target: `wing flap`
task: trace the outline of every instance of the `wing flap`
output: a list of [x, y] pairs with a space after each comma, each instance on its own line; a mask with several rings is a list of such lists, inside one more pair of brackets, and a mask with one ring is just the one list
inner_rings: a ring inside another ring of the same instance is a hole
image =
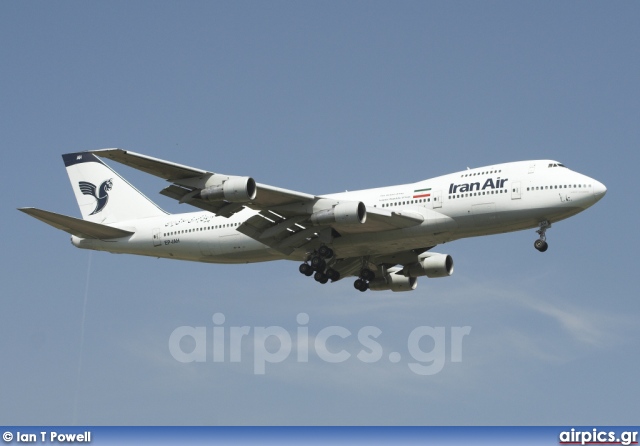
[[84, 238], [101, 239], [101, 240], [125, 237], [134, 234], [134, 232], [126, 231], [121, 229], [60, 214], [35, 208], [19, 208], [19, 210], [35, 218], [56, 228], [78, 237]]
[[276, 216], [266, 216], [267, 212], [261, 212], [248, 219], [241, 225], [236, 230], [286, 255], [293, 252], [294, 248], [290, 246], [286, 247], [281, 245], [282, 241], [288, 237], [290, 232], [286, 227], [283, 231], [271, 231], [271, 234], [267, 233], [267, 237], [263, 236], [266, 232], [287, 220], [281, 218], [278, 223], [272, 218]]

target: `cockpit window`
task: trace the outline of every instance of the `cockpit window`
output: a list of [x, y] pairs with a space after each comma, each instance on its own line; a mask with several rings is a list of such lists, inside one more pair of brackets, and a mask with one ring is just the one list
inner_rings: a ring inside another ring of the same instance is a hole
[[557, 167], [563, 167], [567, 168], [566, 167], [564, 164], [560, 163], [550, 163], [548, 166], [548, 168]]

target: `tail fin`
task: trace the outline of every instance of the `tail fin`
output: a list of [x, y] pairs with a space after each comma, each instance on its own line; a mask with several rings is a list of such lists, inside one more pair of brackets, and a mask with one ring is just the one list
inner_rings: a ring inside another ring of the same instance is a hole
[[82, 215], [83, 219], [91, 222], [106, 224], [129, 220], [160, 216], [168, 214], [155, 204], [93, 154], [88, 152], [77, 152], [63, 155], [65, 166]]

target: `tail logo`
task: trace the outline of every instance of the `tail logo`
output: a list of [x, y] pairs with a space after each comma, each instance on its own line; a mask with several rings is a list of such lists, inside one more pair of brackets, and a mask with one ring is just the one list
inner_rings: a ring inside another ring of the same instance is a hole
[[103, 210], [107, 203], [109, 197], [108, 192], [112, 189], [113, 185], [112, 179], [104, 181], [100, 186], [98, 191], [96, 187], [93, 183], [84, 181], [80, 181], [78, 184], [81, 192], [85, 195], [89, 195], [93, 197], [97, 200], [96, 207], [93, 212], [88, 215], [93, 215], [98, 213]]

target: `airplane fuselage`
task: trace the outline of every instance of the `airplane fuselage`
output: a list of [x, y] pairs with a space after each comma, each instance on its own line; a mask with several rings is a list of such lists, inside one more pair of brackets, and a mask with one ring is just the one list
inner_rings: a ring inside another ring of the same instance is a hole
[[[383, 231], [349, 233], [348, 228], [328, 243], [339, 257], [377, 256], [421, 247], [426, 248], [463, 238], [502, 233], [539, 227], [542, 222], [554, 223], [574, 215], [593, 205], [604, 195], [606, 188], [596, 180], [568, 169], [554, 160], [536, 160], [501, 164], [467, 170], [414, 183], [364, 190], [322, 195], [335, 200], [358, 201], [365, 204], [366, 208], [382, 212], [418, 215], [423, 219], [422, 223], [404, 228], [394, 228]], [[212, 263], [247, 263], [283, 259], [303, 261], [309, 253], [302, 247], [286, 255], [236, 230], [242, 223], [258, 213], [254, 210], [246, 208], [228, 218], [218, 216], [206, 211], [169, 215], [116, 223], [114, 227], [133, 232], [131, 236], [108, 240], [91, 239], [72, 236], [72, 243], [77, 247], [97, 250]]]

